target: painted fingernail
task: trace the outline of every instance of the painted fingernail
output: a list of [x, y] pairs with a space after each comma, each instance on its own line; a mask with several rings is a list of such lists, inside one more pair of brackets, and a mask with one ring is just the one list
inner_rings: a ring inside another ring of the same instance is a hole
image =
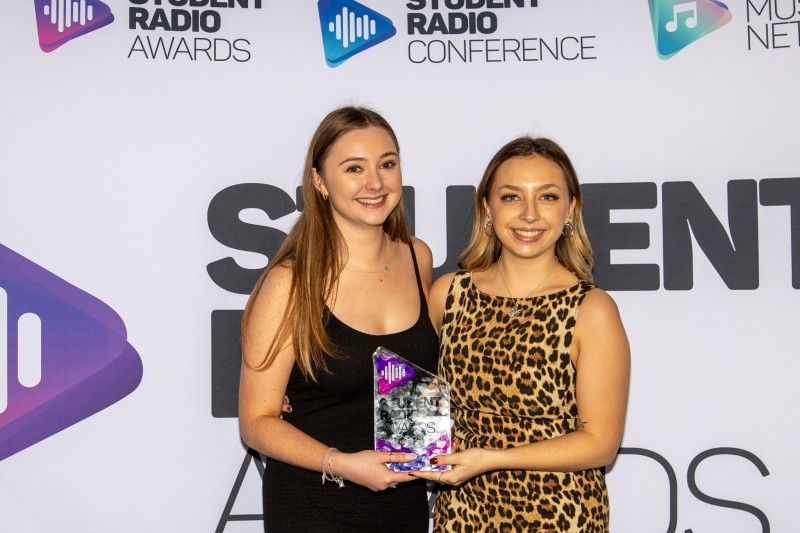
[[437, 457], [433, 457], [430, 459], [430, 463], [434, 465], [437, 465], [438, 463], [438, 459]]

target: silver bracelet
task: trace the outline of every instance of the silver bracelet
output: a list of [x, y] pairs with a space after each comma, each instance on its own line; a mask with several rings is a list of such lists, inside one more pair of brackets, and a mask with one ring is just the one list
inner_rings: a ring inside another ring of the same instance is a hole
[[[344, 478], [341, 476], [334, 476], [331, 471], [331, 463], [333, 455], [340, 450], [330, 446], [324, 453], [322, 457], [322, 484], [324, 485], [326, 481], [336, 482], [341, 490], [344, 486]], [[326, 463], [325, 459], [328, 455], [327, 466], [327, 473], [326, 470]]]

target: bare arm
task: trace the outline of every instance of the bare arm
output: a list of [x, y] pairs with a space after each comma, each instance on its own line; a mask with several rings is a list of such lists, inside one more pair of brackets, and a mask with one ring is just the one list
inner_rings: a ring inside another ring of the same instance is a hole
[[443, 275], [434, 282], [430, 290], [429, 299], [429, 313], [432, 323], [438, 333], [441, 328], [447, 295], [455, 274], [454, 272]]
[[425, 294], [428, 295], [433, 279], [432, 262], [433, 260], [431, 250], [425, 242], [417, 238], [413, 238], [412, 243], [415, 253]]
[[[246, 333], [243, 339], [243, 362], [240, 377], [239, 408], [240, 433], [243, 439], [248, 445], [266, 455], [284, 462], [321, 473], [323, 455], [331, 445], [316, 440], [280, 418], [288, 381], [294, 364], [294, 357], [291, 342], [284, 345], [269, 366], [264, 369], [257, 369], [276, 334], [287, 305], [291, 274], [290, 268], [276, 268], [269, 273], [252, 308]], [[384, 490], [392, 484], [413, 479], [404, 473], [397, 473], [388, 469], [384, 463], [390, 461], [388, 453], [366, 450], [355, 453], [335, 453], [330, 461], [331, 473], [374, 490]], [[414, 458], [395, 453], [390, 460], [397, 462]]]
[[[472, 448], [447, 456], [439, 456], [439, 463], [456, 465], [454, 469], [443, 474], [442, 480], [457, 484], [486, 471], [517, 469], [547, 471], [577, 471], [606, 465], [612, 461], [621, 442], [627, 401], [630, 364], [630, 353], [627, 339], [615, 304], [609, 295], [598, 289], [589, 292], [582, 303], [574, 334], [572, 355], [577, 367], [577, 379], [576, 388], [579, 419], [586, 424], [578, 430], [556, 438], [514, 448], [495, 450]], [[417, 476], [437, 480], [440, 474], [421, 472]]]

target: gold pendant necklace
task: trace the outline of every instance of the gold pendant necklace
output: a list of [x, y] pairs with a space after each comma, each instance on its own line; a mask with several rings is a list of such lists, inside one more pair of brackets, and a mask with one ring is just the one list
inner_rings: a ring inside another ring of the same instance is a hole
[[[502, 281], [505, 287], [508, 292], [509, 296], [514, 302], [512, 309], [506, 314], [512, 318], [520, 317], [521, 312], [518, 299], [513, 297], [504, 276], [498, 259], [497, 267]], [[527, 298], [534, 294], [553, 274], [558, 264], [557, 260], [549, 274], [526, 295], [521, 298]]]
[[388, 261], [389, 249], [390, 243], [388, 234], [384, 232], [386, 240], [386, 251], [385, 255], [387, 259], [384, 265], [380, 270], [370, 271], [366, 271], [360, 270], [347, 266], [346, 270], [353, 272], [365, 274], [372, 274], [384, 272], [388, 272], [390, 269], [390, 265]]

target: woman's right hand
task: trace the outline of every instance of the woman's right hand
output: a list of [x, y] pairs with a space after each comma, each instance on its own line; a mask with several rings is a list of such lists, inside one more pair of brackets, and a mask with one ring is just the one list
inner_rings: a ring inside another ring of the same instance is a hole
[[374, 491], [380, 491], [395, 487], [399, 483], [410, 481], [416, 479], [405, 472], [396, 472], [388, 468], [387, 463], [401, 463], [414, 460], [417, 456], [413, 453], [393, 452], [382, 452], [367, 450], [354, 453], [347, 453], [339, 452], [335, 453], [330, 462], [330, 469], [334, 476], [342, 476], [349, 481], [366, 487]]

